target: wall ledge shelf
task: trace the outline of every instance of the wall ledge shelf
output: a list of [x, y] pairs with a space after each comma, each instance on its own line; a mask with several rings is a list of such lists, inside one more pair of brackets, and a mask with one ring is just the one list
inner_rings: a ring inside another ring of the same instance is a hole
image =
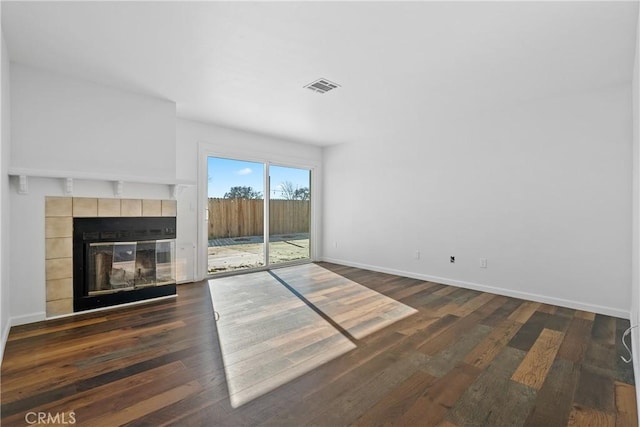
[[195, 186], [195, 181], [135, 176], [117, 175], [112, 174], [92, 173], [66, 172], [62, 171], [21, 168], [10, 168], [8, 172], [8, 176], [14, 176], [18, 177], [18, 194], [28, 194], [28, 178], [40, 178], [61, 179], [64, 183], [65, 192], [68, 196], [73, 194], [73, 184], [74, 180], [86, 180], [93, 181], [112, 182], [114, 186], [114, 196], [121, 197], [125, 183], [167, 185], [171, 192], [173, 198], [176, 198], [185, 188]]

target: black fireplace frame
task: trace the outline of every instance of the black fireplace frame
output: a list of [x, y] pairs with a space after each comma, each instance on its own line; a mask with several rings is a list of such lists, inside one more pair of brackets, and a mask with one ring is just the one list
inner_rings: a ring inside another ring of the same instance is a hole
[[176, 217], [74, 217], [73, 222], [73, 297], [74, 312], [78, 312], [98, 308], [145, 300], [158, 297], [176, 295], [176, 284], [167, 284], [136, 289], [119, 291], [113, 293], [97, 295], [88, 295], [88, 248], [90, 243], [106, 242], [168, 240], [176, 238]]

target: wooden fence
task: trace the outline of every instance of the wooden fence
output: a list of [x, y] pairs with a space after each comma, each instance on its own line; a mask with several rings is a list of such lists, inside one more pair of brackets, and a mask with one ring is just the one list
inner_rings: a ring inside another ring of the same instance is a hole
[[[251, 236], [258, 236], [263, 234], [264, 224], [263, 211], [264, 201], [253, 199], [233, 199], [209, 198], [208, 202], [209, 216], [209, 239]], [[310, 202], [297, 200], [270, 200], [270, 234], [285, 234], [309, 232], [310, 216]]]

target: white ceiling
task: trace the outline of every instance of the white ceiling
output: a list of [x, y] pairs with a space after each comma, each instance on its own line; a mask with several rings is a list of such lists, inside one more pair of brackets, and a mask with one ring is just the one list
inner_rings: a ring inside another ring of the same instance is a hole
[[[2, 28], [12, 61], [27, 64], [145, 94], [175, 101], [180, 116], [321, 145], [364, 140], [390, 134], [407, 123], [426, 122], [443, 111], [492, 108], [524, 101], [631, 82], [638, 12], [638, 2], [256, 2], [2, 2]], [[302, 86], [322, 76], [343, 86], [326, 94], [316, 94]]]

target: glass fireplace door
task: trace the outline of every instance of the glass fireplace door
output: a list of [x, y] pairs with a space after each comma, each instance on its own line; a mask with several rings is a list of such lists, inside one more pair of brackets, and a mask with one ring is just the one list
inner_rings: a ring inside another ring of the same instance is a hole
[[109, 242], [89, 243], [87, 257], [88, 265], [88, 295], [97, 295], [160, 285], [171, 283], [175, 283], [175, 240], [152, 240], [150, 241], [124, 242]]

